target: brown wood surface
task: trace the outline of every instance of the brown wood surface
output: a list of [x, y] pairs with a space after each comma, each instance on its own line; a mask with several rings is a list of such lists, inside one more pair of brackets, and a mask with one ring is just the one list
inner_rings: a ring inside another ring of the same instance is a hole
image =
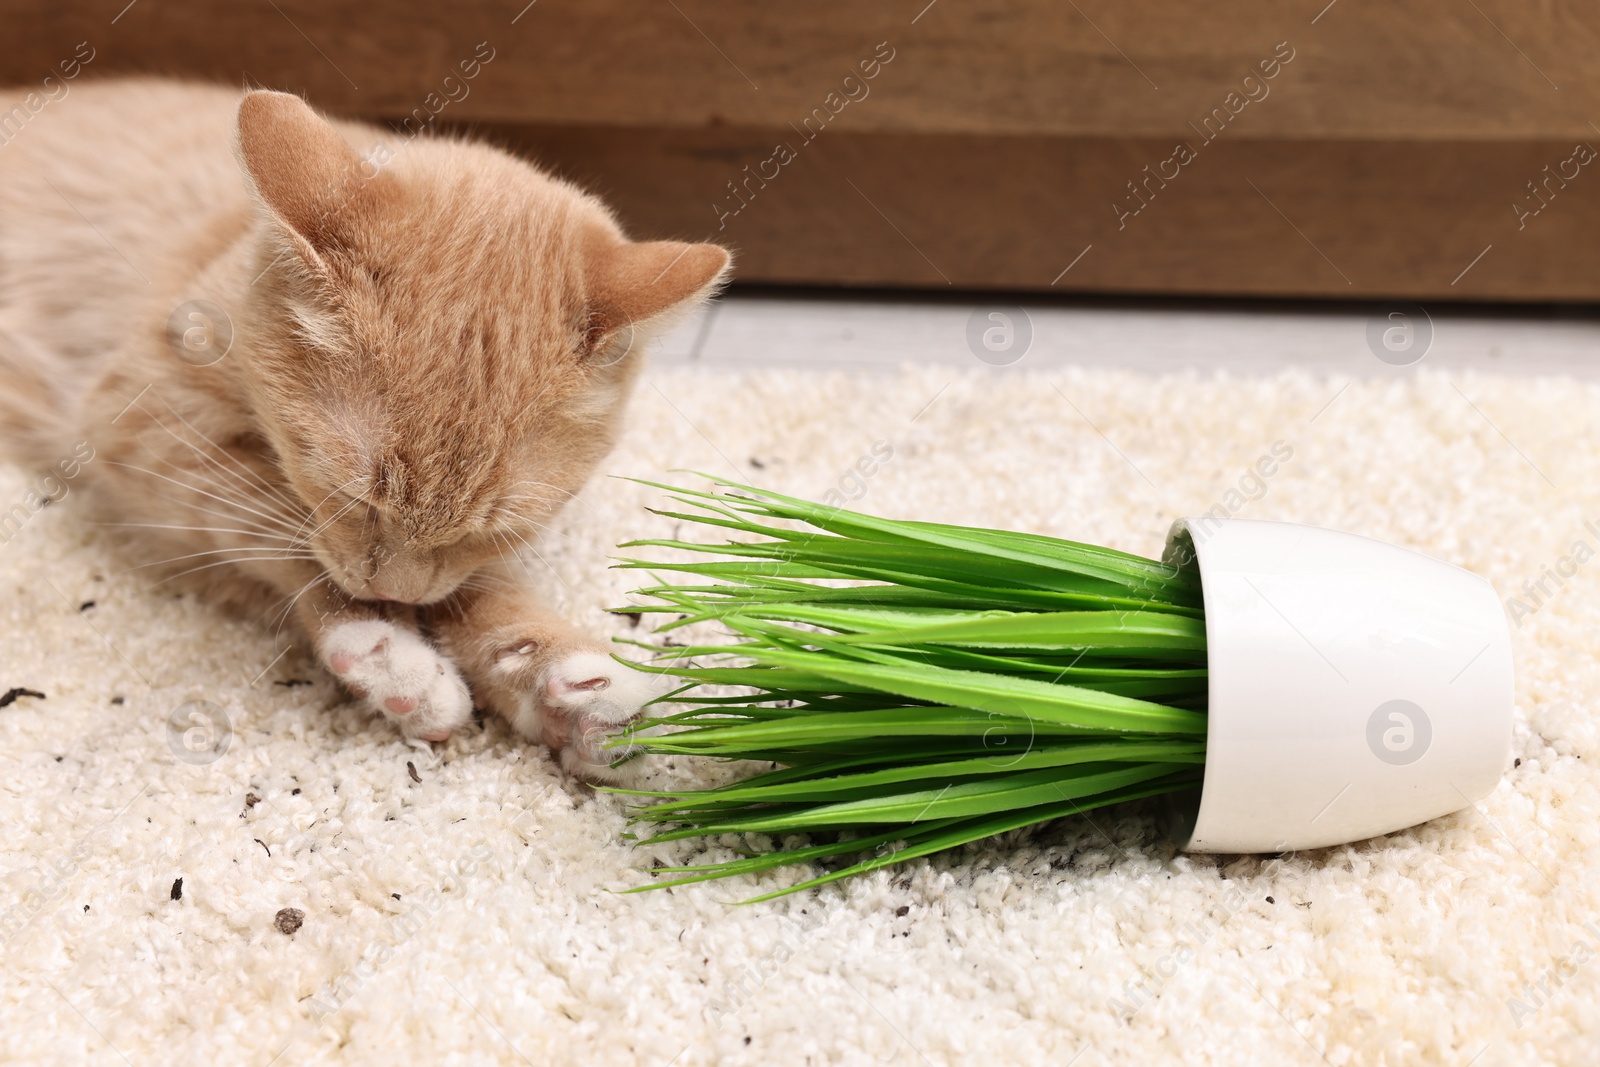
[[[481, 130], [609, 196], [636, 232], [723, 239], [740, 251], [739, 278], [762, 282], [1213, 294], [1592, 301], [1600, 292], [1591, 252], [1600, 236], [1600, 167], [1567, 163], [1580, 141], [1600, 145], [1600, 7], [1519, 0], [1185, 4], [1164, 0], [1050, 0], [737, 3], [732, 0], [561, 0], [363, 5], [305, 0], [219, 0], [70, 3], [0, 2], [0, 81], [34, 82], [86, 40], [96, 48], [86, 78], [145, 71], [292, 89], [336, 113], [396, 121], [442, 96], [445, 78], [484, 44], [495, 56], [434, 124]], [[859, 64], [888, 48], [894, 55], [813, 141], [800, 127]], [[1141, 180], [1182, 142], [1196, 153], [1136, 214], [1127, 182]], [[795, 154], [734, 216], [728, 185], [759, 169], [781, 143]], [[1288, 48], [1294, 56], [1233, 116], [1251, 72]], [[1219, 107], [1228, 123], [1209, 141], [1202, 124]], [[1543, 210], [1518, 222], [1514, 203]]]
[[483, 131], [605, 195], [647, 236], [675, 235], [724, 241], [739, 252], [738, 277], [784, 283], [1229, 295], [1542, 300], [1590, 300], [1600, 291], [1600, 160], [1520, 226], [1509, 204], [1527, 177], [1572, 155], [1568, 142], [1503, 144], [1476, 142], [1239, 141], [1213, 144], [1121, 227], [1108, 205], [1125, 182], [1172, 151], [1168, 141], [823, 133], [719, 228], [716, 205], [729, 203], [725, 183], [773, 151], [768, 143], [791, 131], [682, 131], [487, 127]]

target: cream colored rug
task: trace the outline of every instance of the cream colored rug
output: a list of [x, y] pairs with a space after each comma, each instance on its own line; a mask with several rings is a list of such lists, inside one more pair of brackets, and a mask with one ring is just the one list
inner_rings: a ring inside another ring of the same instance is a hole
[[[80, 520], [75, 495], [30, 517], [0, 551], [0, 817], [1, 1062], [78, 1064], [565, 1063], [579, 1064], [846, 1063], [1592, 1064], [1600, 1061], [1599, 622], [1592, 550], [1600, 544], [1600, 387], [1561, 380], [1426, 376], [1389, 380], [1150, 378], [1104, 372], [960, 373], [941, 367], [885, 376], [660, 372], [645, 380], [611, 472], [650, 477], [687, 466], [817, 498], [834, 489], [881, 514], [1040, 531], [1155, 555], [1173, 516], [1212, 509], [1333, 526], [1415, 547], [1481, 573], [1534, 610], [1517, 615], [1518, 765], [1479, 807], [1391, 837], [1279, 860], [1174, 855], [1151, 805], [1109, 810], [761, 906], [726, 905], [800, 873], [624, 897], [654, 859], [693, 856], [691, 845], [628, 849], [619, 802], [563, 780], [550, 758], [491, 721], [432, 751], [357, 713], [309, 659], [261, 623], [226, 618], [159, 585]], [[600, 608], [623, 602], [630, 577], [604, 569], [614, 542], [671, 530], [643, 510], [659, 496], [633, 484], [598, 478], [530, 566], [563, 609], [616, 635], [631, 631]], [[0, 512], [37, 484], [10, 467], [0, 473]], [[1279, 441], [1294, 452], [1271, 479], [1247, 473]]]

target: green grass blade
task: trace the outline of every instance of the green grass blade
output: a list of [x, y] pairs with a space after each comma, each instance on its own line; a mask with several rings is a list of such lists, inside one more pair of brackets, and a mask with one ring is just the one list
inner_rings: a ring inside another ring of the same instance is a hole
[[1056, 799], [1078, 799], [1170, 774], [1170, 765], [1091, 765], [1050, 768], [992, 777], [973, 782], [947, 784], [941, 789], [921, 789], [862, 799], [807, 806], [803, 810], [735, 819], [694, 829], [694, 834], [806, 832], [898, 823], [914, 823], [929, 819], [985, 815], [1048, 803]]

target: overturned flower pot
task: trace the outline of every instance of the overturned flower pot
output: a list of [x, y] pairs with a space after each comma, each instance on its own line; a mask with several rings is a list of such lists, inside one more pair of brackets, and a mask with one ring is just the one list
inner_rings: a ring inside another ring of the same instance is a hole
[[1499, 599], [1486, 579], [1421, 554], [1364, 537], [1309, 526], [1257, 520], [1194, 518], [1175, 522], [1163, 558], [1171, 565], [1198, 569], [1206, 619], [1209, 700], [1205, 771], [1197, 807], [1190, 807], [1176, 829], [1180, 846], [1188, 851], [1242, 853], [1316, 848], [1390, 833], [1463, 808], [1487, 796], [1500, 780], [1509, 756], [1513, 702], [1513, 671], [1508, 626]]

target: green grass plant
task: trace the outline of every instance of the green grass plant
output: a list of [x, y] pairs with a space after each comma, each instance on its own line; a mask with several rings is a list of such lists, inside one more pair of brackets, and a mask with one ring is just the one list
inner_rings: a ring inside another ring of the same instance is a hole
[[[824, 865], [822, 873], [754, 898], [765, 900], [1035, 824], [1114, 804], [1198, 787], [1204, 764], [1207, 696], [1205, 626], [1198, 576], [1191, 570], [1113, 550], [1039, 535], [879, 518], [712, 478], [706, 491], [652, 483], [675, 502], [657, 514], [734, 535], [720, 543], [665, 538], [627, 542], [622, 550], [665, 549], [672, 559], [622, 558], [617, 566], [647, 572], [653, 583], [636, 591], [642, 602], [619, 610], [663, 617], [641, 668], [679, 680], [669, 700], [690, 708], [674, 712], [661, 705], [614, 742], [632, 752], [760, 761], [772, 769], [715, 788], [678, 792], [615, 789], [640, 800], [631, 813], [639, 835], [655, 841], [736, 836], [747, 853], [751, 835], [806, 835], [811, 844], [764, 848], [725, 862], [656, 869], [663, 877], [630, 892], [681, 885], [797, 864]], [[680, 644], [670, 634], [705, 623], [723, 636], [712, 643]], [[701, 695], [709, 687], [735, 687], [743, 696]]]

